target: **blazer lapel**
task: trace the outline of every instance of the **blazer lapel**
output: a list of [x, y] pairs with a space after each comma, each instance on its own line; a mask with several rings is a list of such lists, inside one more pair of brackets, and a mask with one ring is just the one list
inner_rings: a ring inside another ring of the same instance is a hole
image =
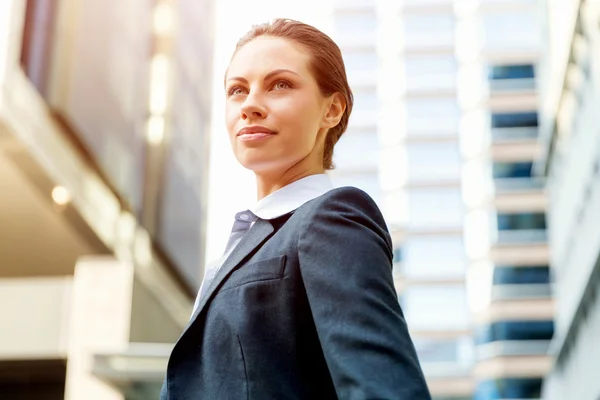
[[226, 259], [218, 271], [203, 297], [200, 301], [188, 325], [191, 325], [206, 305], [222, 282], [251, 252], [260, 245], [273, 233], [274, 229], [273, 225], [267, 220], [258, 219]]

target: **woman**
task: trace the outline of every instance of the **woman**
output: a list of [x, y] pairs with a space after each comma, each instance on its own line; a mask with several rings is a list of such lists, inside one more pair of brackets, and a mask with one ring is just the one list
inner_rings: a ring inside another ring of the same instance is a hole
[[346, 129], [353, 101], [339, 48], [329, 37], [311, 26], [295, 21], [279, 19], [252, 29], [238, 44], [225, 76], [226, 123], [233, 150], [238, 161], [256, 174], [258, 202], [251, 210], [238, 214], [224, 257], [216, 266], [208, 269], [190, 322], [171, 353], [161, 399], [426, 399], [430, 398], [398, 301], [392, 278], [392, 245], [383, 217], [372, 199], [358, 188], [333, 188], [324, 172], [331, 168], [334, 145]]

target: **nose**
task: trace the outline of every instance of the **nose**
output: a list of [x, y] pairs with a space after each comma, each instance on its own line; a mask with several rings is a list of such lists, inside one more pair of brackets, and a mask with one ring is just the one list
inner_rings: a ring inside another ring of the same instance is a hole
[[241, 108], [241, 116], [244, 120], [256, 118], [265, 118], [267, 114], [266, 109], [264, 105], [260, 100], [257, 95], [249, 94], [246, 98]]

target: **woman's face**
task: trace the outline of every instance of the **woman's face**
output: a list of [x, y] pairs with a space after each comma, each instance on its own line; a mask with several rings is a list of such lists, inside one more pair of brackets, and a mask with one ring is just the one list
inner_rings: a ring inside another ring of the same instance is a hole
[[238, 161], [245, 167], [257, 173], [284, 173], [295, 168], [309, 170], [323, 170], [323, 145], [327, 129], [331, 127], [331, 97], [327, 98], [322, 95], [315, 79], [309, 68], [310, 55], [294, 42], [281, 38], [262, 36], [251, 41], [238, 50], [231, 62], [225, 78], [226, 102], [226, 124], [234, 153]]

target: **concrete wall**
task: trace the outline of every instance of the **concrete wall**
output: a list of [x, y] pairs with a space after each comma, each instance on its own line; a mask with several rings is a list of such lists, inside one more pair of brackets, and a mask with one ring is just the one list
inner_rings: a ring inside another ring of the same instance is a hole
[[46, 278], [13, 278], [0, 280], [0, 359], [31, 359], [66, 358], [66, 353], [72, 282], [72, 277], [48, 277]]

